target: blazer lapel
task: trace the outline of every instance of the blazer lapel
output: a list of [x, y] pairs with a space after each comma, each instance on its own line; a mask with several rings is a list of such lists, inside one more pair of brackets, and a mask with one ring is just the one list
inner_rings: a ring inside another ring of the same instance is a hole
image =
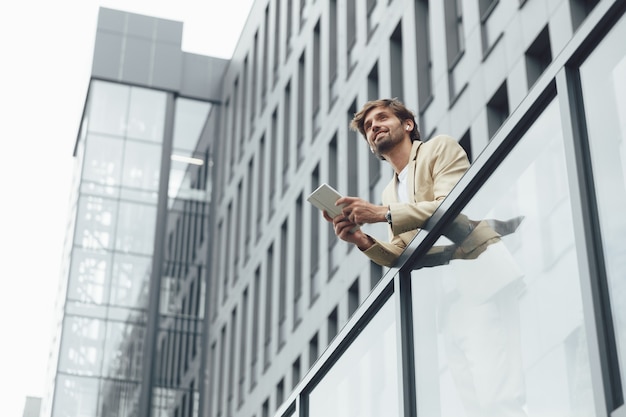
[[[411, 152], [411, 156], [409, 162], [407, 177], [407, 185], [409, 198], [416, 204], [415, 198], [416, 192], [415, 176], [417, 167], [417, 160], [418, 150], [422, 143], [422, 142], [417, 140], [413, 142]], [[397, 181], [397, 176], [394, 175], [396, 183]]]

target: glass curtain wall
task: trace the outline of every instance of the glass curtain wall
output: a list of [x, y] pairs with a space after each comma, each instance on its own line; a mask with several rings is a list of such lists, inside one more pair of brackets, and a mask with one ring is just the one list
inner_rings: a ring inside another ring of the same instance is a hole
[[166, 110], [166, 94], [152, 90], [95, 81], [91, 85], [88, 103], [83, 122], [85, 133], [77, 148], [77, 155], [82, 171], [77, 198], [77, 209], [61, 339], [53, 411], [53, 416], [130, 416], [136, 411], [143, 360], [142, 356], [145, 331], [148, 287], [153, 251], [164, 122]]
[[208, 147], [200, 144], [200, 135], [212, 105], [207, 103], [177, 97], [175, 105], [174, 128], [169, 174], [166, 225], [160, 294], [155, 381], [152, 394], [152, 412], [154, 416], [197, 416], [199, 403], [198, 390], [200, 378], [201, 336], [204, 305], [207, 254], [199, 251], [205, 241], [209, 203], [209, 185], [208, 174], [210, 165]]

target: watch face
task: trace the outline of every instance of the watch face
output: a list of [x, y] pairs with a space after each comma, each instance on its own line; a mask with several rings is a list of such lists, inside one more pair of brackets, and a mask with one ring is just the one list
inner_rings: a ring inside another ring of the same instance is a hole
[[385, 216], [386, 219], [389, 224], [391, 224], [391, 212], [388, 210]]

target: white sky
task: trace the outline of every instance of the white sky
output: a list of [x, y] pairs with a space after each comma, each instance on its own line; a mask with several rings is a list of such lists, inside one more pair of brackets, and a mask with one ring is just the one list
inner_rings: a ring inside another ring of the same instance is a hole
[[6, 0], [0, 6], [0, 149], [0, 302], [0, 415], [4, 417], [21, 417], [26, 396], [44, 396], [49, 345], [52, 337], [55, 296], [60, 273], [73, 163], [72, 152], [86, 93], [90, 72], [99, 6], [184, 22], [183, 51], [225, 58], [230, 58], [254, 0]]

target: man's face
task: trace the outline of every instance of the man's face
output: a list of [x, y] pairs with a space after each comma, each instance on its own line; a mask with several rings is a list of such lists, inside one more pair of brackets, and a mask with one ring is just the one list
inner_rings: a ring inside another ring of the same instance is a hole
[[378, 107], [371, 110], [366, 114], [363, 125], [367, 141], [374, 153], [380, 156], [386, 153], [403, 140], [407, 131], [403, 123], [389, 108], [383, 107]]

